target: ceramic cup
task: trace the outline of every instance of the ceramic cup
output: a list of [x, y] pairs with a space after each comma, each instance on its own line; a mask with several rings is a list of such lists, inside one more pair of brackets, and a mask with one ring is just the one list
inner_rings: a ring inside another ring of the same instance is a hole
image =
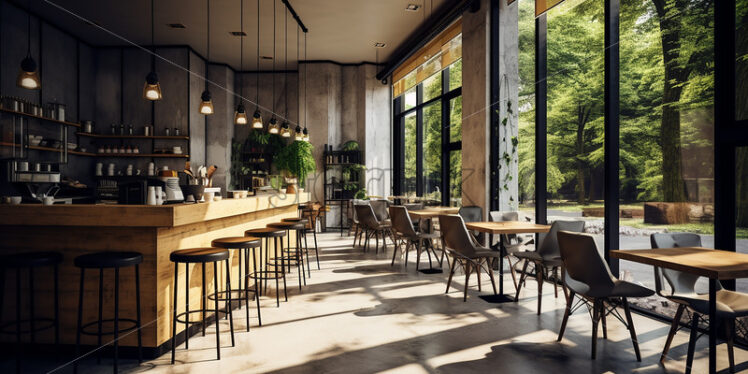
[[13, 205], [17, 205], [21, 204], [22, 200], [22, 196], [11, 196], [10, 199], [10, 203]]
[[54, 203], [55, 197], [53, 196], [46, 196], [45, 198], [44, 196], [43, 203], [45, 205], [53, 205]]
[[204, 192], [203, 197], [205, 202], [211, 202], [213, 201], [215, 196], [215, 192]]

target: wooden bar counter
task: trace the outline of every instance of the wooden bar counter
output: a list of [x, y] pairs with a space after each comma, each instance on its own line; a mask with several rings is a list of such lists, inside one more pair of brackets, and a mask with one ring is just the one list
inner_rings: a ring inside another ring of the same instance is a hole
[[[57, 251], [63, 254], [64, 261], [60, 269], [60, 336], [62, 344], [74, 344], [80, 276], [80, 270], [73, 265], [73, 259], [82, 254], [100, 251], [138, 251], [145, 257], [140, 267], [143, 338], [144, 354], [154, 356], [168, 348], [170, 342], [174, 268], [168, 257], [172, 251], [185, 248], [210, 246], [212, 239], [229, 236], [243, 236], [245, 230], [261, 227], [284, 218], [297, 216], [297, 206], [309, 201], [307, 193], [299, 195], [261, 195], [240, 199], [226, 199], [209, 203], [154, 206], [132, 205], [0, 205], [0, 254], [37, 251]], [[52, 270], [35, 271], [36, 303], [37, 317], [52, 317]], [[135, 300], [134, 268], [123, 268], [120, 272], [120, 318], [135, 318]], [[84, 323], [96, 318], [98, 310], [98, 271], [87, 271], [84, 301]], [[15, 314], [15, 273], [6, 274], [3, 323]], [[104, 271], [104, 319], [113, 318], [113, 271]], [[200, 307], [201, 270], [199, 265], [191, 267], [190, 282], [190, 308]], [[28, 309], [27, 293], [28, 275], [22, 271], [22, 310], [25, 316]], [[37, 334], [36, 343], [46, 344], [54, 342], [52, 329]], [[238, 281], [238, 255], [232, 251], [232, 282]], [[120, 346], [137, 346], [136, 334], [132, 333], [120, 341]], [[243, 313], [234, 315], [236, 331], [244, 331], [245, 322]], [[213, 290], [212, 266], [207, 266], [206, 273], [208, 292]], [[83, 335], [81, 344], [96, 345], [96, 337]], [[180, 312], [184, 309], [184, 285], [180, 284], [179, 300]], [[252, 328], [257, 325], [255, 307], [250, 312]], [[5, 336], [2, 340], [13, 341], [13, 336]], [[222, 280], [225, 274], [219, 269], [219, 275]], [[274, 312], [269, 308], [263, 308], [263, 312]], [[178, 324], [178, 333], [185, 328]], [[180, 274], [180, 281], [184, 282], [184, 274]], [[212, 301], [208, 301], [208, 307], [212, 308]]]

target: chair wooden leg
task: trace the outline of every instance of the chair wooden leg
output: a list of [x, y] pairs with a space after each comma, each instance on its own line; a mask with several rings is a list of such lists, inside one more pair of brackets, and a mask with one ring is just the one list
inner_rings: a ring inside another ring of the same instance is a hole
[[514, 302], [518, 302], [521, 289], [523, 282], [527, 275], [527, 273], [526, 273], [529, 261], [528, 260], [524, 260], [522, 271], [520, 275], [520, 279], [517, 286], [515, 298]]
[[563, 337], [568, 320], [569, 317], [571, 313], [571, 311], [573, 304], [574, 293], [572, 290], [570, 294], [567, 298], [567, 304], [562, 322], [557, 340], [557, 341], [561, 341]]
[[489, 261], [486, 258], [486, 270], [490, 278], [493, 290], [494, 295], [498, 295], [494, 277], [493, 270]]
[[672, 322], [660, 359], [659, 363], [664, 363], [665, 360], [675, 334], [676, 334], [683, 312], [685, 309], [685, 305], [679, 304], [678, 308]]
[[600, 317], [600, 303], [596, 298], [593, 303], [592, 331], [591, 354], [591, 359], [594, 360], [596, 359], [596, 348], [598, 332], [598, 324]]
[[536, 277], [538, 285], [537, 314], [537, 315], [541, 315], [542, 293], [542, 289], [544, 281], [544, 273], [545, 269], [541, 264], [536, 263]]
[[515, 264], [512, 264], [511, 259], [508, 255], [506, 258], [509, 265], [509, 267], [512, 279], [515, 288], [515, 292], [518, 288], [518, 285], [516, 277], [516, 272], [514, 268], [516, 265], [516, 261]]
[[457, 259], [453, 259], [449, 275], [448, 280], [448, 281], [445, 293], [449, 293], [449, 290], [453, 276], [454, 274], [457, 261]]
[[466, 302], [468, 287], [470, 274], [471, 268], [471, 264], [468, 260], [465, 263], [465, 279], [464, 292], [464, 296], [463, 301]]
[[692, 367], [695, 348], [696, 341], [698, 336], [698, 327], [699, 315], [694, 312], [691, 327], [691, 331], [689, 341], [687, 357], [686, 368], [685, 373], [690, 374]]
[[398, 250], [399, 248], [400, 250], [400, 245], [396, 244], [395, 243], [393, 251], [393, 255], [392, 259], [391, 266], [394, 266], [395, 261]]
[[557, 267], [553, 267], [552, 272], [553, 281], [554, 293], [554, 297], [557, 298], [558, 298], [558, 269]]
[[623, 305], [630, 334], [636, 355], [637, 361], [641, 362], [641, 355], [632, 318], [628, 302], [626, 298], [622, 298]]
[[405, 266], [407, 269], [408, 261], [408, 255], [411, 245], [410, 241], [406, 239], [405, 257]]
[[607, 340], [607, 323], [605, 306], [604, 302], [605, 301], [601, 302], [601, 318], [603, 334], [603, 339]]
[[416, 271], [420, 270], [419, 269], [421, 252], [421, 240], [418, 240], [418, 242], [416, 246], [417, 256]]
[[730, 368], [730, 373], [735, 373], [734, 348], [735, 326], [735, 319], [730, 319], [725, 321], [725, 325], [726, 331], [725, 333], [728, 352], [728, 356]]

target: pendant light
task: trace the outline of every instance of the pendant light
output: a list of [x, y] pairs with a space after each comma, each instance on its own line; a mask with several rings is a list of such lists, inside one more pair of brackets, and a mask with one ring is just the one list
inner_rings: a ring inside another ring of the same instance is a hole
[[259, 109], [259, 74], [260, 68], [259, 64], [260, 58], [260, 0], [257, 0], [257, 19], [256, 23], [257, 27], [257, 36], [256, 71], [256, 96], [255, 101], [256, 105], [256, 109], [253, 115], [252, 124], [253, 129], [261, 129], [264, 127], [260, 110]]
[[41, 88], [41, 81], [37, 69], [37, 65], [31, 55], [30, 45], [31, 43], [31, 16], [28, 12], [27, 47], [27, 56], [22, 61], [20, 70], [17, 79], [17, 86], [28, 89], [36, 90]]
[[289, 138], [291, 135], [290, 127], [288, 121], [288, 65], [287, 67], [288, 37], [287, 27], [288, 19], [288, 8], [287, 6], [285, 11], [284, 26], [284, 37], [285, 41], [284, 43], [285, 47], [284, 58], [284, 85], [285, 111], [284, 120], [281, 127], [281, 137]]
[[[295, 129], [295, 135], [294, 137], [296, 141], [303, 141], [303, 135], [302, 130], [300, 124], [300, 110], [301, 104], [300, 99], [300, 95], [297, 95], [297, 125]], [[296, 50], [297, 52], [297, 77], [299, 70], [300, 51], [299, 53], [300, 48], [299, 35], [300, 26], [297, 24], [297, 38], [296, 36], [297, 46]]]
[[303, 134], [303, 140], [309, 142], [310, 138], [309, 137], [309, 133], [307, 129], [307, 115], [308, 111], [307, 102], [307, 65], [308, 67], [307, 58], [307, 34], [305, 31], [304, 36], [305, 57], [304, 80], [304, 102], [305, 114], [304, 127], [302, 132]]
[[[243, 104], [243, 80], [244, 74], [240, 73], [240, 92], [239, 99], [240, 101], [237, 107], [234, 118], [234, 123], [237, 125], [246, 125], [248, 121], [245, 108]], [[240, 26], [241, 30], [240, 41], [240, 72], [244, 72], [243, 71], [243, 40], [244, 36], [243, 21], [243, 1], [245, 0], [240, 0]]]
[[277, 1], [273, 0], [273, 55], [272, 78], [272, 115], [268, 127], [268, 132], [271, 134], [279, 134], [280, 128], [275, 117], [275, 72], [276, 50], [276, 5]]
[[[201, 95], [200, 113], [206, 115], [212, 115], [214, 111], [211, 94], [208, 88], [208, 82], [206, 77], [205, 85], [206, 85], [205, 89]], [[207, 0], [207, 57], [206, 66], [208, 66], [207, 71], [209, 71], [210, 55], [210, 0]]]
[[162, 99], [162, 93], [157, 73], [155, 71], [155, 54], [154, 31], [154, 1], [151, 0], [151, 47], [152, 51], [151, 62], [151, 71], [147, 74], [143, 90], [143, 98], [147, 100], [156, 101]]

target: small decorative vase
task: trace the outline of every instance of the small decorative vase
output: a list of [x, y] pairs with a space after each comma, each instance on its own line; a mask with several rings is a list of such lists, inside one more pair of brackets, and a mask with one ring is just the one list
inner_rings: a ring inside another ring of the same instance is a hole
[[286, 194], [296, 194], [297, 190], [297, 188], [296, 183], [288, 183], [286, 189]]

